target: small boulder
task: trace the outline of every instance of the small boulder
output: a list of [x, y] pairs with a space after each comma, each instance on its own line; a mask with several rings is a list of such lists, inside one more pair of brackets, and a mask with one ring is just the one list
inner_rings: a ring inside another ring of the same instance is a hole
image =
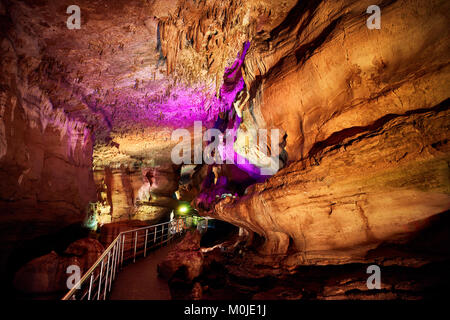
[[188, 232], [183, 239], [167, 256], [165, 260], [158, 265], [158, 274], [165, 279], [171, 279], [175, 276], [181, 280], [191, 282], [202, 273], [204, 256], [200, 250], [200, 241], [201, 235], [197, 230], [194, 232]]
[[103, 252], [104, 248], [96, 239], [84, 238], [71, 243], [65, 251], [63, 255], [59, 255], [54, 251], [30, 261], [24, 265], [16, 272], [13, 282], [14, 287], [19, 291], [26, 293], [50, 293], [63, 292], [69, 290], [66, 279], [74, 273], [67, 273], [68, 267], [74, 265], [80, 268], [81, 276], [93, 265]]
[[87, 272], [89, 268], [93, 265], [105, 250], [103, 246], [100, 242], [95, 239], [89, 238], [84, 238], [76, 241], [69, 245], [69, 246], [64, 253], [71, 256], [76, 256], [80, 262], [79, 266], [83, 273]]
[[15, 289], [25, 293], [53, 293], [68, 290], [66, 281], [69, 275], [67, 272], [67, 268], [72, 265], [79, 265], [80, 263], [77, 257], [62, 257], [53, 251], [51, 253], [37, 258], [30, 261], [20, 268], [15, 274], [13, 282]]

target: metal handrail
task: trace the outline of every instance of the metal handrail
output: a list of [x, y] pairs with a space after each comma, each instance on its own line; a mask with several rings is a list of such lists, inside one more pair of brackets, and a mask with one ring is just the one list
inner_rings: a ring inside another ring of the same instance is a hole
[[[186, 217], [180, 217], [167, 222], [158, 224], [120, 232], [98, 259], [81, 278], [78, 282], [61, 300], [77, 300], [77, 295], [80, 300], [87, 298], [89, 300], [95, 299], [100, 300], [102, 297], [105, 301], [107, 294], [111, 291], [112, 281], [115, 279], [117, 271], [123, 267], [123, 262], [132, 258], [134, 263], [138, 254], [138, 233], [145, 230], [145, 241], [139, 245], [139, 253], [143, 249], [143, 256], [146, 258], [147, 250], [167, 243], [174, 237], [183, 233], [186, 229]], [[134, 234], [128, 242], [125, 241], [128, 234]], [[148, 247], [149, 241], [149, 234], [153, 234], [150, 243], [153, 246]], [[124, 251], [132, 251], [133, 255], [126, 256]], [[126, 249], [126, 244], [131, 244], [134, 242], [133, 246]], [[98, 273], [95, 272], [100, 265], [100, 269]], [[166, 232], [166, 239], [164, 240], [164, 232]], [[158, 232], [160, 232], [160, 236], [156, 237]], [[106, 265], [106, 273], [103, 274]], [[161, 230], [157, 231], [160, 226]], [[152, 232], [148, 233], [151, 228]], [[169, 227], [163, 228], [167, 225]]]

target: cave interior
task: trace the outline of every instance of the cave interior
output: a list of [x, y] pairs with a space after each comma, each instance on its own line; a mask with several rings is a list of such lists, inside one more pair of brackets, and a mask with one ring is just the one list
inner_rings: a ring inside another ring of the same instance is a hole
[[[343, 0], [330, 1], [312, 0], [94, 0], [0, 0], [0, 273], [10, 299], [60, 299], [67, 291], [67, 268], [76, 264], [84, 275], [120, 233], [166, 223], [178, 218], [191, 219], [185, 236], [168, 245], [173, 249], [151, 273], [165, 280], [172, 299], [195, 300], [245, 299], [268, 300], [383, 300], [436, 298], [448, 293], [450, 257], [450, 173], [450, 111], [450, 2], [444, 0], [422, 1], [402, 0], [383, 1]], [[381, 269], [381, 281], [371, 288], [369, 266]]]

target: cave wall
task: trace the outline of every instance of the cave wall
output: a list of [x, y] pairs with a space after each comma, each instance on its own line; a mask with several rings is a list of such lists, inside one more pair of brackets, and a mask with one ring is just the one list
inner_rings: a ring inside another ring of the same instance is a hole
[[[416, 236], [418, 232], [429, 226], [433, 217], [447, 214], [449, 207], [448, 142], [449, 113], [447, 104], [440, 109], [396, 117], [377, 128], [346, 138], [338, 145], [326, 148], [316, 162], [304, 161], [292, 163], [266, 182], [250, 187], [245, 195], [235, 202], [222, 201], [215, 206], [215, 212], [221, 218], [263, 235], [266, 241], [261, 251], [265, 253], [286, 254], [289, 248], [302, 253], [301, 258], [304, 263], [315, 263], [327, 261], [340, 262], [360, 261], [368, 251], [385, 242], [402, 243]], [[404, 144], [403, 138], [410, 142]]]
[[9, 256], [22, 242], [56, 232], [70, 225], [83, 223], [89, 201], [95, 201], [95, 187], [91, 169], [92, 163], [93, 140], [89, 129], [85, 123], [69, 118], [63, 109], [54, 106], [45, 91], [40, 88], [39, 81], [45, 81], [38, 72], [42, 62], [38, 42], [21, 29], [11, 30], [11, 17], [5, 15], [5, 8], [1, 7], [3, 23], [0, 41], [1, 70], [0, 81], [0, 218], [2, 250], [0, 266], [3, 272]]
[[382, 25], [381, 30], [369, 30], [366, 25], [368, 1], [301, 1], [296, 4], [279, 25], [254, 37], [243, 68], [243, 73], [250, 98], [243, 107], [243, 119], [241, 127], [279, 129], [286, 133], [286, 148], [289, 165], [264, 183], [253, 186], [238, 200], [226, 199], [219, 202], [212, 211], [220, 218], [262, 235], [266, 240], [260, 251], [266, 254], [286, 254], [289, 249], [298, 253], [296, 263], [351, 262], [365, 260], [368, 252], [384, 243], [401, 243], [413, 237], [434, 219], [447, 214], [450, 205], [448, 160], [449, 88], [448, 20], [444, 13], [450, 8], [447, 1], [416, 2], [410, 1], [393, 1], [381, 3]]
[[139, 169], [126, 167], [116, 168], [106, 167], [102, 169], [98, 168], [94, 173], [94, 178], [97, 189], [97, 201], [99, 213], [98, 221], [102, 224], [113, 222], [121, 222], [131, 220], [137, 220], [146, 221], [152, 224], [159, 223], [161, 220], [168, 219], [170, 213], [177, 203], [172, 198], [174, 192], [178, 189], [179, 171], [179, 167], [165, 164], [153, 167], [148, 167]]
[[[411, 110], [433, 107], [448, 98], [449, 89], [448, 20], [444, 12], [448, 12], [449, 4], [445, 1], [414, 2], [410, 1], [392, 1], [381, 4], [382, 25], [380, 30], [367, 28], [366, 20], [369, 15], [364, 13], [371, 1], [345, 1], [328, 2], [316, 1], [299, 2], [287, 17], [283, 25], [271, 31], [269, 41], [255, 41], [246, 60], [244, 76], [253, 94], [253, 101], [249, 101], [253, 113], [263, 117], [258, 127], [281, 128], [288, 134], [286, 150], [290, 160], [299, 160], [314, 155], [320, 145], [331, 136], [350, 128], [370, 125], [387, 114], [404, 114]], [[249, 111], [243, 122], [254, 120]]]

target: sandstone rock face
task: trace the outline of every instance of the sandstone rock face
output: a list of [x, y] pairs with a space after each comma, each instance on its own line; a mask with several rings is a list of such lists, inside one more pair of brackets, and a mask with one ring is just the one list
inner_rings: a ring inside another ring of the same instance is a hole
[[190, 282], [201, 274], [203, 266], [203, 255], [200, 249], [200, 240], [201, 236], [199, 232], [195, 231], [196, 232], [187, 232], [182, 241], [178, 244], [175, 247], [168, 255], [166, 259], [158, 265], [158, 274], [164, 278], [169, 279], [176, 275], [185, 281]]
[[17, 290], [28, 293], [49, 293], [67, 290], [66, 280], [68, 276], [66, 272], [68, 267], [72, 265], [78, 265], [79, 261], [76, 257], [69, 258], [61, 257], [54, 251], [46, 255], [33, 260], [25, 265], [16, 273], [14, 281], [14, 286]]
[[146, 221], [150, 224], [157, 224], [164, 221], [168, 221], [170, 217], [171, 209], [169, 208], [161, 207], [153, 205], [139, 205], [136, 209], [132, 218], [137, 220]]
[[383, 24], [380, 30], [369, 30], [366, 25], [367, 16], [361, 15], [368, 7], [366, 2], [345, 0], [330, 2], [315, 1], [299, 2], [293, 9], [283, 24], [272, 30], [268, 42], [254, 42], [246, 59], [245, 77], [250, 91], [254, 91], [249, 102], [253, 107], [254, 118], [249, 110], [243, 122], [258, 120], [258, 127], [283, 128], [287, 135], [286, 150], [291, 161], [313, 156], [319, 147], [334, 135], [350, 128], [369, 126], [387, 114], [403, 114], [413, 110], [434, 107], [449, 97], [449, 64], [448, 43], [448, 20], [439, 13], [450, 9], [447, 1], [434, 1], [423, 3], [393, 1], [381, 7]]
[[67, 272], [67, 268], [74, 265], [80, 267], [81, 275], [85, 273], [96, 261], [104, 251], [103, 247], [97, 240], [93, 239], [85, 238], [72, 243], [66, 250], [62, 256], [53, 251], [46, 255], [32, 260], [19, 269], [15, 275], [14, 280], [14, 287], [21, 292], [30, 293], [48, 293], [63, 292], [68, 290], [67, 285], [67, 279], [71, 274]]
[[94, 239], [90, 238], [84, 238], [79, 240], [78, 240], [71, 244], [64, 252], [65, 254], [77, 257], [80, 262], [79, 266], [83, 273], [87, 272], [92, 265], [94, 264], [104, 251], [104, 248], [100, 242]]
[[[278, 129], [285, 134], [283, 144], [290, 164], [266, 183], [249, 188], [240, 200], [225, 199], [213, 208], [201, 206], [225, 190], [210, 189], [202, 194], [193, 202], [209, 213], [258, 233], [266, 239], [262, 252], [274, 254], [286, 254], [290, 248], [303, 254], [304, 263], [318, 263], [322, 261], [344, 262], [364, 257], [367, 251], [385, 242], [406, 241], [428, 225], [429, 220], [449, 210], [448, 151], [448, 130], [449, 66], [448, 33], [448, 20], [441, 14], [450, 8], [445, 0], [422, 3], [393, 1], [382, 5], [382, 29], [369, 31], [366, 24], [367, 16], [363, 14], [370, 4], [359, 1], [344, 0], [331, 2], [317, 1], [287, 1], [277, 7], [264, 3], [270, 12], [233, 4], [211, 12], [210, 16], [217, 18], [226, 13], [237, 17], [235, 21], [217, 28], [206, 38], [208, 27], [215, 29], [213, 24], [205, 25], [201, 16], [214, 4], [192, 4], [186, 0], [186, 10], [168, 11], [159, 17], [163, 51], [168, 60], [168, 72], [174, 72], [187, 66], [182, 54], [208, 54], [211, 70], [222, 70], [220, 55], [236, 38], [241, 45], [248, 39], [251, 45], [241, 70], [245, 81], [244, 95], [248, 98], [235, 101], [235, 110], [242, 118], [235, 149], [240, 149], [245, 141], [239, 135], [252, 128]], [[248, 34], [241, 39], [237, 34], [227, 45], [219, 39], [224, 33], [233, 34], [237, 25]], [[193, 53], [177, 44], [186, 36], [191, 39]], [[241, 20], [241, 10], [248, 10], [248, 15]]]
[[[106, 209], [99, 213], [102, 221], [115, 222], [130, 220], [137, 220], [148, 221], [155, 224], [168, 217], [172, 209], [176, 207], [177, 203], [173, 201], [172, 196], [178, 188], [179, 170], [177, 167], [167, 164], [151, 168], [144, 168], [140, 170], [134, 170], [122, 167], [121, 169], [112, 169], [108, 167], [102, 170], [96, 170], [94, 174], [95, 182], [97, 186], [98, 202]], [[109, 219], [104, 219], [105, 215]]]
[[236, 201], [224, 200], [216, 205], [213, 212], [220, 218], [258, 233], [267, 240], [260, 251], [269, 254], [286, 254], [290, 248], [301, 253], [302, 263], [343, 263], [364, 257], [368, 250], [386, 242], [406, 241], [428, 225], [430, 219], [448, 211], [450, 204], [448, 172], [449, 72], [448, 38], [440, 35], [448, 33], [448, 21], [439, 13], [449, 9], [446, 1], [406, 4], [394, 1], [382, 7], [383, 25], [380, 30], [367, 30], [363, 13], [367, 7], [365, 3], [352, 1], [319, 2], [298, 2], [282, 24], [265, 34], [267, 41], [254, 41], [245, 61], [244, 76], [250, 96], [248, 104], [244, 106], [242, 127], [279, 128], [286, 132], [286, 150], [290, 164], [264, 183], [249, 188], [246, 195]]
[[[221, 218], [254, 231], [265, 237], [266, 242], [262, 252], [286, 254], [291, 238], [295, 250], [303, 253], [304, 264], [328, 259], [344, 262], [364, 255], [367, 251], [385, 241], [401, 242], [406, 240], [427, 226], [430, 218], [449, 210], [448, 149], [447, 138], [450, 112], [446, 109], [396, 117], [374, 130], [359, 133], [344, 139], [338, 144], [325, 148], [315, 162], [305, 161], [293, 163], [264, 183], [251, 187], [246, 195], [232, 203], [221, 202], [215, 208], [217, 215]], [[402, 143], [405, 138], [409, 143]]]
[[[100, 242], [106, 247], [118, 236], [120, 232], [122, 232], [147, 226], [150, 225], [146, 222], [137, 220], [129, 220], [131, 221], [115, 222], [106, 224], [101, 227], [101, 231]], [[144, 239], [140, 238], [140, 241], [144, 242]]]
[[21, 29], [13, 31], [13, 39], [20, 39], [20, 45], [6, 37], [4, 33], [11, 27], [9, 18], [2, 15], [3, 24], [0, 42], [1, 69], [0, 76], [0, 216], [2, 249], [0, 268], [1, 273], [9, 255], [19, 241], [28, 240], [83, 221], [88, 203], [95, 200], [95, 188], [91, 172], [93, 141], [90, 130], [85, 123], [71, 118], [62, 109], [55, 106], [46, 91], [39, 86], [42, 57], [32, 37]]
[[131, 172], [128, 170], [112, 170], [108, 168], [102, 171], [97, 171], [94, 173], [94, 177], [97, 187], [104, 185], [105, 187], [105, 199], [97, 199], [100, 201], [104, 201], [108, 204], [110, 211], [103, 213], [111, 216], [111, 222], [123, 220], [128, 220], [131, 216], [133, 212], [138, 190], [143, 183], [142, 175], [138, 172]]

